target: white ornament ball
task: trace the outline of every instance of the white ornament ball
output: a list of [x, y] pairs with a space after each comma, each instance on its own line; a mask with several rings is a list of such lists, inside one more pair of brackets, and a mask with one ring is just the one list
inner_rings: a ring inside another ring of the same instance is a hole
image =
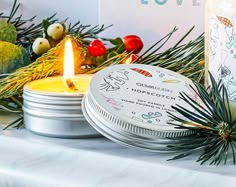
[[51, 48], [50, 44], [48, 40], [44, 38], [37, 38], [33, 43], [32, 48], [34, 53], [38, 55], [40, 55], [46, 52]]
[[47, 34], [53, 38], [55, 40], [57, 40], [61, 39], [64, 33], [64, 29], [62, 25], [59, 23], [53, 23], [55, 24], [51, 24], [47, 29]]

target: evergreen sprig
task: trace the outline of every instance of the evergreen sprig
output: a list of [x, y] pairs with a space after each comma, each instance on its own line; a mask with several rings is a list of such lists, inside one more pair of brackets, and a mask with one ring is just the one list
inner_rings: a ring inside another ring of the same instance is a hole
[[[168, 69], [174, 71], [183, 75], [198, 82], [202, 82], [204, 77], [204, 35], [202, 34], [198, 37], [192, 41], [190, 41], [186, 44], [181, 42], [191, 33], [194, 28], [194, 26], [172, 47], [162, 52], [159, 52], [171, 38], [175, 33], [178, 30], [175, 26], [172, 31], [165, 36], [160, 39], [145, 51], [143, 53], [140, 57], [136, 59], [133, 63], [151, 65], [160, 67]], [[130, 55], [126, 52], [116, 55], [111, 58], [109, 58], [102, 63], [95, 67], [89, 69], [89, 73], [94, 73], [101, 69], [116, 64], [120, 64]]]
[[[36, 16], [34, 16], [30, 18], [27, 19], [23, 18], [23, 16], [21, 13], [18, 17], [17, 14], [21, 5], [22, 4], [18, 3], [18, 0], [14, 0], [14, 2], [11, 10], [9, 15], [5, 15], [4, 13], [0, 13], [0, 18], [4, 19], [9, 23], [10, 23], [15, 26], [17, 33], [17, 39], [16, 44], [20, 45], [26, 48], [28, 45], [32, 44], [32, 43], [34, 40], [36, 38], [43, 35], [43, 27], [42, 23], [35, 24], [37, 23], [33, 22], [35, 21]], [[56, 14], [55, 14], [50, 17], [49, 17], [46, 19], [53, 23], [59, 20], [57, 19], [55, 19]]]
[[210, 89], [205, 88], [204, 86], [196, 82], [194, 83], [195, 87], [191, 87], [198, 96], [200, 98], [200, 102], [195, 101], [195, 100], [185, 93], [180, 93], [180, 98], [187, 103], [194, 111], [190, 110], [179, 105], [174, 106], [172, 107], [185, 118], [181, 118], [169, 112], [169, 116], [174, 120], [181, 123], [180, 125], [175, 123], [173, 125], [177, 126], [177, 128], [183, 129], [187, 129], [193, 131], [193, 134], [187, 136], [181, 137], [177, 137], [173, 139], [174, 144], [168, 146], [169, 150], [174, 151], [180, 154], [169, 160], [174, 160], [183, 158], [196, 153], [201, 154], [196, 161], [202, 164], [208, 161], [210, 165], [218, 165], [222, 163], [226, 164], [230, 158], [235, 165], [236, 163], [236, 156], [235, 152], [236, 146], [236, 122], [235, 118], [231, 115], [231, 107], [226, 88], [219, 80], [218, 84], [210, 73], [210, 77], [211, 83]]
[[81, 39], [96, 38], [98, 38], [98, 34], [102, 32], [108, 28], [112, 26], [112, 25], [107, 26], [103, 25], [99, 26], [100, 25], [91, 26], [93, 25], [84, 25], [79, 21], [74, 24], [69, 23], [67, 31], [68, 36], [69, 35], [75, 35]]
[[73, 45], [74, 51], [76, 51], [75, 63], [76, 69], [76, 73], [79, 68], [81, 62], [83, 62], [86, 57], [86, 51], [80, 39], [76, 37], [70, 36], [66, 36], [56, 47], [52, 48], [46, 53], [45, 53], [40, 57], [36, 59], [36, 61], [28, 65], [29, 66], [22, 67], [11, 73], [5, 77], [0, 78], [0, 101], [11, 97], [18, 96], [16, 97], [22, 96], [23, 92], [23, 86], [31, 81], [40, 79], [52, 76], [63, 75], [63, 52], [65, 41], [69, 38]]
[[[0, 18], [4, 19], [9, 23], [10, 23], [15, 26], [17, 33], [17, 39], [16, 44], [21, 46], [27, 49], [27, 50], [34, 60], [35, 60], [35, 58], [31, 48], [32, 44], [37, 37], [42, 37], [44, 32], [44, 21], [43, 21], [39, 23], [35, 23], [35, 20], [36, 16], [27, 19], [23, 18], [23, 16], [21, 13], [18, 17], [17, 14], [21, 5], [18, 1], [19, 0], [14, 0], [14, 2], [11, 10], [9, 15], [5, 15], [4, 12], [0, 13]], [[100, 25], [91, 26], [93, 25], [84, 25], [79, 21], [74, 24], [70, 23], [68, 24], [68, 28], [66, 32], [69, 35], [74, 35], [78, 36], [82, 40], [94, 38], [97, 38], [99, 33], [112, 26], [111, 25], [107, 26], [103, 25], [99, 26]], [[68, 19], [61, 20], [61, 21], [56, 18], [56, 14], [53, 14], [52, 16], [45, 18], [45, 22], [46, 21], [51, 24], [58, 22], [65, 25]]]
[[4, 127], [3, 131], [4, 130], [10, 127], [15, 128], [20, 128], [24, 126], [23, 119], [23, 114], [22, 105], [23, 101], [22, 97], [14, 96], [13, 96], [3, 100], [1, 98], [0, 101], [0, 109], [4, 110], [5, 111], [16, 114], [17, 118], [17, 119], [13, 121], [5, 127]]

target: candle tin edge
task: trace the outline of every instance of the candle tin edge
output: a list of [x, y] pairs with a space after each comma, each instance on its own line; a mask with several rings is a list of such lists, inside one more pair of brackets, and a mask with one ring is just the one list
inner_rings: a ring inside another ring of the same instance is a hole
[[[146, 150], [150, 151], [159, 152], [166, 151], [165, 147], [162, 145], [168, 142], [166, 138], [173, 138], [177, 136], [183, 136], [188, 135], [193, 133], [192, 131], [180, 129], [168, 130], [162, 130], [157, 128], [153, 125], [147, 126], [146, 124], [136, 125], [130, 120], [125, 117], [121, 117], [113, 110], [108, 110], [108, 108], [100, 105], [101, 104], [98, 98], [94, 98], [94, 95], [97, 95], [96, 89], [98, 89], [97, 87], [93, 87], [93, 83], [96, 79], [96, 85], [98, 85], [98, 79], [103, 76], [97, 76], [98, 74], [105, 75], [110, 72], [116, 71], [117, 67], [121, 69], [130, 66], [128, 67], [138, 68], [147, 67], [147, 65], [133, 64], [131, 65], [116, 65], [102, 70], [95, 75], [90, 83], [89, 90], [86, 97], [85, 96], [82, 102], [82, 109], [85, 117], [90, 124], [98, 131], [103, 135], [108, 138], [118, 143], [128, 146]], [[191, 85], [192, 81], [181, 75], [178, 76]], [[161, 68], [159, 69], [172, 74], [172, 71]], [[156, 67], [151, 66], [155, 69]], [[177, 75], [174, 71], [173, 73]]]
[[65, 138], [79, 138], [98, 137], [102, 135], [93, 128], [90, 125], [84, 117], [81, 107], [82, 99], [85, 94], [78, 95], [74, 95], [70, 97], [67, 95], [63, 96], [57, 95], [56, 96], [37, 93], [32, 92], [28, 89], [24, 89], [23, 94], [24, 102], [23, 107], [25, 128], [33, 133], [41, 135], [50, 137]]

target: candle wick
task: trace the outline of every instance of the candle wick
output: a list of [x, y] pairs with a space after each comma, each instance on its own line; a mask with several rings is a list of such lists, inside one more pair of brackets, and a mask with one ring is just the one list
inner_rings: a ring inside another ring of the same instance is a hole
[[66, 83], [69, 89], [74, 90], [78, 90], [75, 86], [73, 82], [69, 77], [67, 80], [66, 78]]

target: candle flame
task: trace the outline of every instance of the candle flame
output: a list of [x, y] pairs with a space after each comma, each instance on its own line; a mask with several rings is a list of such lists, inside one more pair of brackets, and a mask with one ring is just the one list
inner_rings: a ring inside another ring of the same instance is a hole
[[74, 84], [72, 80], [74, 76], [74, 62], [73, 49], [72, 44], [70, 39], [67, 39], [65, 43], [64, 61], [64, 73], [63, 78], [66, 84], [69, 88], [74, 90], [76, 89]]

